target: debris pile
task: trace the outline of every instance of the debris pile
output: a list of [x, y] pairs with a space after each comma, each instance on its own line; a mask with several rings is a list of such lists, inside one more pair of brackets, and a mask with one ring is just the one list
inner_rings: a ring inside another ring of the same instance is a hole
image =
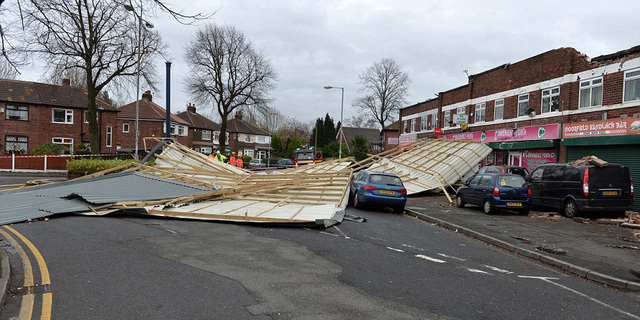
[[598, 167], [603, 167], [608, 165], [608, 162], [599, 158], [596, 156], [590, 155], [592, 156], [586, 156], [580, 159], [574, 161], [570, 163], [570, 164], [574, 166], [587, 165], [594, 165]]

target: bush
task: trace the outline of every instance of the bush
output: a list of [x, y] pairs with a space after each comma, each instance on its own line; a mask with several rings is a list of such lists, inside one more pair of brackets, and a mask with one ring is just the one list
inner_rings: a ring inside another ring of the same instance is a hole
[[61, 155], [63, 151], [63, 147], [61, 145], [55, 144], [51, 142], [45, 142], [41, 144], [34, 147], [33, 154], [41, 156], [42, 155]]
[[110, 160], [92, 159], [82, 159], [80, 160], [74, 160], [67, 162], [68, 178], [71, 179], [101, 171], [109, 169], [131, 162], [136, 161], [132, 159], [128, 160], [122, 160], [114, 159]]
[[353, 151], [353, 157], [354, 155], [356, 161], [360, 161], [364, 160], [369, 152], [368, 140], [363, 136], [361, 135], [357, 135], [351, 140], [351, 144]]

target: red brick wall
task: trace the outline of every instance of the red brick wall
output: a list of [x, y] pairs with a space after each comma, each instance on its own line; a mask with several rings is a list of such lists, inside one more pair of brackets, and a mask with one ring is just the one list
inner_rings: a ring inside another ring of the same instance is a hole
[[[165, 123], [164, 121], [160, 121], [138, 120], [139, 130], [139, 137], [138, 146], [139, 150], [145, 149], [144, 138], [149, 137], [163, 138], [165, 135], [164, 131]], [[129, 120], [117, 119], [118, 127], [118, 137], [117, 144], [123, 149], [127, 149], [131, 150], [135, 149], [135, 120]], [[190, 148], [192, 147], [192, 138], [193, 134], [192, 129], [188, 129], [188, 136], [181, 136], [173, 135], [170, 137], [175, 139], [180, 143]], [[154, 147], [156, 143], [153, 139], [147, 139], [146, 149], [150, 149]], [[124, 134], [122, 130], [124, 122], [129, 124], [129, 132]]]
[[[84, 123], [84, 111], [87, 109], [55, 107], [58, 109], [73, 109], [73, 124], [65, 124], [53, 123], [52, 118], [53, 107], [29, 105], [29, 121], [11, 120], [6, 120], [6, 109], [4, 113], [0, 114], [0, 142], [2, 146], [1, 154], [5, 154], [5, 135], [28, 136], [28, 153], [31, 154], [34, 147], [45, 142], [51, 142], [53, 137], [68, 138], [73, 139], [74, 146], [81, 143], [83, 138], [89, 140], [89, 130], [88, 123]], [[117, 112], [103, 111], [99, 111], [101, 115], [99, 118], [100, 152], [107, 153], [115, 151], [116, 132], [115, 127]], [[106, 148], [106, 126], [114, 126], [112, 148]], [[7, 108], [5, 103], [0, 103], [0, 108]]]

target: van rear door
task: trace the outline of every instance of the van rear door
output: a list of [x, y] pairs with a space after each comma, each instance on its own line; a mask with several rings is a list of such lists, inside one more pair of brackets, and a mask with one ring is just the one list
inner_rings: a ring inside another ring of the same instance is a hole
[[603, 208], [631, 206], [633, 200], [631, 195], [630, 174], [629, 168], [625, 166], [611, 164], [603, 167], [589, 167], [589, 199], [591, 207], [599, 207]]

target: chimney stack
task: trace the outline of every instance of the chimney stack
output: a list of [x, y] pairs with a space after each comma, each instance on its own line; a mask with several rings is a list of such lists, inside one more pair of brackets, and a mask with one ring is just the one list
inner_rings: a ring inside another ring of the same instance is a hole
[[64, 77], [62, 81], [62, 85], [65, 86], [70, 86], [70, 78], [68, 77]]
[[195, 114], [196, 112], [196, 105], [191, 103], [188, 103], [187, 107], [187, 111]]
[[150, 90], [145, 91], [142, 95], [142, 98], [150, 102], [152, 102], [152, 95]]
[[236, 112], [235, 117], [236, 119], [241, 120], [242, 120], [243, 114], [242, 115], [242, 110], [240, 110]]

